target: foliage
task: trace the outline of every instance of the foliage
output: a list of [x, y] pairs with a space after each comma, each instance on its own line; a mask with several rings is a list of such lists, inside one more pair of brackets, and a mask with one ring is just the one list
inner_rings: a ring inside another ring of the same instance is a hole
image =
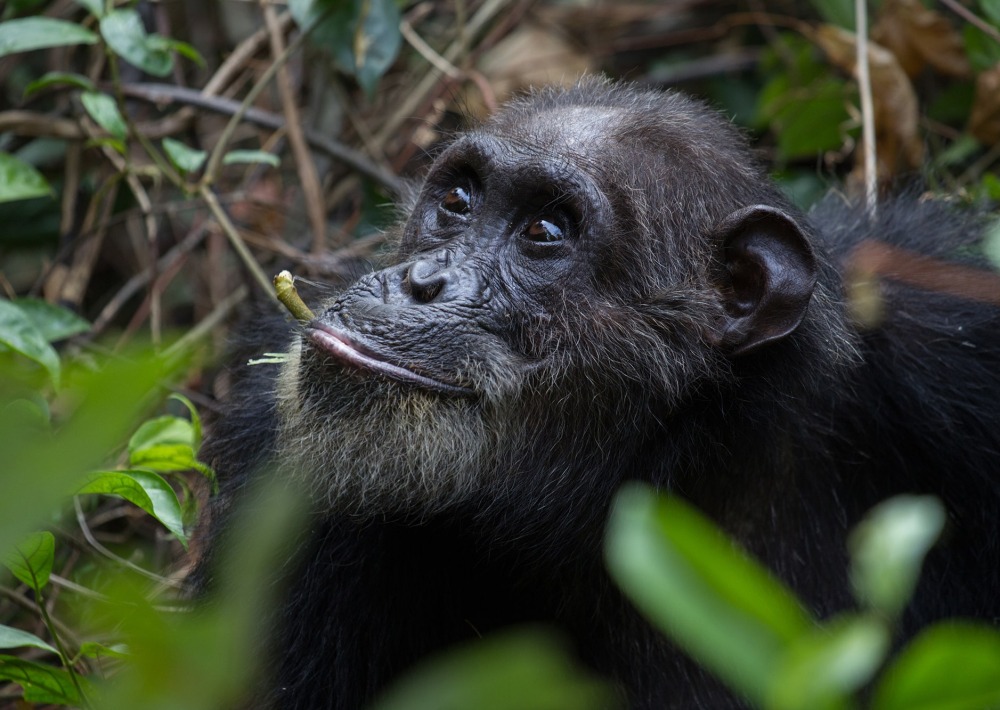
[[871, 707], [877, 710], [929, 707], [980, 709], [1000, 704], [1000, 632], [988, 626], [946, 621], [927, 628], [888, 664], [894, 620], [912, 593], [924, 556], [943, 528], [944, 509], [935, 498], [900, 496], [877, 506], [855, 530], [851, 538], [851, 574], [860, 611], [844, 613], [822, 622], [810, 617], [789, 591], [729, 541], [706, 519], [677, 497], [659, 497], [653, 490], [635, 484], [618, 493], [606, 535], [608, 566], [617, 582], [643, 612], [684, 649], [756, 706], [777, 710], [855, 707], [875, 678]]
[[[197, 33], [198, 21], [171, 21], [171, 4], [98, 0], [10, 0], [0, 22], [0, 86], [16, 110], [0, 109], [0, 322], [0, 447], [5, 459], [0, 504], [0, 702], [21, 694], [27, 702], [95, 707], [219, 708], [232, 704], [260, 671], [252, 656], [268, 591], [262, 581], [300, 518], [297, 496], [280, 488], [267, 492], [270, 505], [245, 523], [247, 544], [231, 552], [221, 586], [228, 603], [191, 611], [177, 586], [201, 490], [214, 488], [211, 470], [198, 460], [202, 424], [190, 400], [165, 393], [210, 394], [212, 372], [204, 341], [250, 292], [272, 293], [262, 262], [277, 272], [291, 261], [319, 282], [342, 277], [380, 246], [388, 195], [402, 189], [393, 174], [454, 128], [457, 113], [481, 114], [511, 89], [573, 75], [581, 64], [636, 79], [655, 79], [661, 69], [687, 71], [682, 87], [712, 99], [758, 135], [762, 151], [795, 199], [808, 206], [834, 179], [856, 177], [859, 93], [852, 75], [853, 0], [812, 0], [812, 15], [793, 3], [749, 17], [734, 7], [677, 15], [674, 3], [612, 4], [542, 1], [528, 23], [520, 3], [405, 3], [392, 0], [289, 0], [290, 20], [270, 21], [266, 2], [250, 23], [267, 29], [263, 42], [231, 22]], [[907, 598], [940, 517], [932, 500], [899, 500], [875, 514], [852, 538], [852, 577], [862, 610], [819, 624], [791, 595], [678, 500], [661, 502], [635, 489], [623, 493], [612, 526], [610, 564], [641, 608], [729, 683], [763, 707], [834, 707], [861, 693], [874, 708], [980, 707], [996, 700], [998, 642], [993, 631], [957, 622], [930, 627], [886, 665], [894, 618]], [[965, 3], [978, 17], [976, 24], [912, 0], [873, 2], [872, 39], [884, 49], [875, 97], [883, 177], [887, 182], [929, 168], [923, 179], [969, 200], [999, 201], [1000, 12], [992, 0]], [[528, 630], [447, 656], [391, 690], [378, 707], [586, 707], [607, 697], [544, 632]], [[723, 72], [712, 62], [742, 48], [755, 58], [750, 68]], [[293, 203], [301, 195], [314, 235], [305, 235]], [[999, 231], [983, 247], [1000, 264]], [[131, 347], [140, 328], [148, 328], [150, 347]], [[363, 236], [335, 259], [322, 252]], [[189, 332], [172, 346], [163, 343], [171, 329]], [[910, 160], [914, 145], [929, 151], [918, 165]], [[578, 28], [569, 47], [562, 27]]]

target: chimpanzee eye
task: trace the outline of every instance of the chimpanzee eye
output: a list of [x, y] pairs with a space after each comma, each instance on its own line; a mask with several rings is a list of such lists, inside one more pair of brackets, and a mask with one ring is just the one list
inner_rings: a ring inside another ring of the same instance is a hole
[[471, 198], [468, 190], [464, 187], [454, 186], [443, 198], [441, 205], [445, 210], [458, 214], [466, 214], [470, 211], [471, 203]]
[[561, 241], [564, 236], [563, 230], [553, 222], [545, 219], [537, 219], [530, 223], [525, 232], [525, 236], [530, 240], [536, 242], [544, 243]]

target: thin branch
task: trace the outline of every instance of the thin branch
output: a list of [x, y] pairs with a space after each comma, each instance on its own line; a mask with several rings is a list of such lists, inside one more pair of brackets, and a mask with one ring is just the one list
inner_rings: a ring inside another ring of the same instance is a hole
[[[156, 83], [123, 84], [123, 93], [130, 97], [154, 103], [179, 102], [225, 115], [235, 115], [242, 105], [238, 102], [224, 97], [211, 97], [192, 89]], [[315, 131], [305, 129], [304, 136], [312, 147], [347, 165], [356, 171], [380, 184], [395, 195], [402, 193], [402, 181], [392, 172], [374, 163], [360, 152]], [[262, 109], [251, 107], [246, 110], [243, 119], [260, 126], [277, 130], [286, 127], [283, 116]], [[0, 113], [0, 127], [4, 115]]]
[[855, 0], [856, 32], [856, 64], [861, 102], [864, 158], [865, 192], [867, 209], [870, 217], [874, 217], [877, 207], [877, 177], [876, 144], [874, 120], [874, 108], [869, 68], [867, 11], [866, 0]]
[[[296, 164], [313, 235], [312, 252], [317, 255], [324, 250], [326, 239], [326, 213], [321, 185], [315, 163], [305, 140], [287, 63], [282, 63], [277, 75], [277, 83], [285, 118], [285, 126]], [[270, 0], [260, 0], [264, 15], [266, 25], [270, 35], [271, 52], [275, 63], [284, 52], [284, 41], [274, 6]]]

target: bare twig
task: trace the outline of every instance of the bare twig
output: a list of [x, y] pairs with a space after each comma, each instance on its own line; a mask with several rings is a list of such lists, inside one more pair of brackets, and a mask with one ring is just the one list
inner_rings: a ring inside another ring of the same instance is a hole
[[1000, 32], [994, 27], [980, 18], [965, 7], [955, 0], [941, 0], [942, 4], [964, 19], [968, 22], [992, 37], [995, 41], [1000, 41]]
[[[286, 62], [282, 62], [276, 78], [285, 118], [285, 126], [296, 164], [313, 235], [312, 252], [318, 255], [325, 248], [326, 224], [326, 213], [322, 191], [316, 167], [303, 134], [299, 112]], [[276, 12], [270, 0], [260, 0], [267, 28], [269, 32], [272, 55], [275, 62], [283, 55], [285, 47]]]
[[231, 245], [240, 257], [255, 280], [272, 300], [277, 301], [271, 282], [266, 276], [258, 263], [244, 243], [236, 228], [219, 202], [217, 197], [208, 185], [202, 185], [199, 192], [228, 238]]
[[867, 12], [866, 0], [855, 0], [856, 44], [856, 66], [861, 100], [865, 190], [867, 209], [870, 217], [874, 217], [877, 207], [877, 195], [876, 144], [874, 120], [874, 108], [869, 68]]

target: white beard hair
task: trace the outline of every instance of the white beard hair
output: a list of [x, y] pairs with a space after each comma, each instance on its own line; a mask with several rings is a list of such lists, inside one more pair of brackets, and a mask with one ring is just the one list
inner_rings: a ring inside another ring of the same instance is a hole
[[[315, 504], [327, 510], [360, 517], [430, 516], [483, 491], [495, 478], [500, 425], [488, 425], [475, 402], [458, 398], [444, 398], [418, 390], [404, 390], [394, 384], [355, 380], [350, 374], [322, 386], [327, 396], [307, 395], [309, 386], [300, 376], [301, 344], [294, 345], [277, 381], [277, 399], [280, 424], [277, 451], [277, 469], [293, 482], [305, 486]], [[385, 387], [384, 397], [372, 387]]]

